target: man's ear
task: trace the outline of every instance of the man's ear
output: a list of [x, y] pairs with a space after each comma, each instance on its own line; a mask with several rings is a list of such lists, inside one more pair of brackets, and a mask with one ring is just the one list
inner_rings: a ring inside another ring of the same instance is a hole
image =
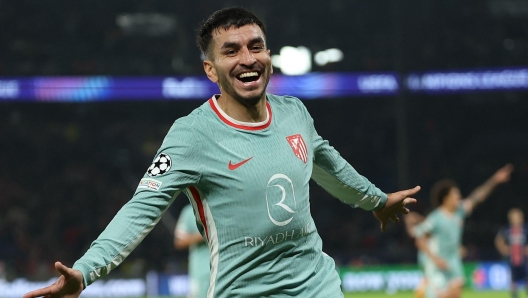
[[218, 81], [218, 76], [215, 68], [212, 61], [208, 60], [204, 60], [203, 63], [204, 70], [207, 76], [213, 83], [217, 83]]

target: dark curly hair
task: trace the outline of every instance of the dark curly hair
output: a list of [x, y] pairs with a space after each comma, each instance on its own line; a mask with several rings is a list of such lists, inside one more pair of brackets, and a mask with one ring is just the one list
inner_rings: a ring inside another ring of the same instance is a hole
[[431, 190], [431, 201], [434, 208], [443, 204], [444, 200], [452, 189], [454, 188], [458, 188], [457, 184], [454, 180], [450, 179], [444, 179], [439, 181], [434, 184]]
[[222, 28], [226, 30], [232, 27], [239, 28], [246, 25], [253, 24], [258, 25], [264, 34], [265, 37], [266, 33], [266, 29], [264, 23], [253, 13], [241, 7], [233, 7], [219, 10], [215, 12], [199, 27], [197, 37], [197, 44], [202, 53], [209, 59], [212, 55], [210, 46], [212, 38], [212, 34], [215, 29]]

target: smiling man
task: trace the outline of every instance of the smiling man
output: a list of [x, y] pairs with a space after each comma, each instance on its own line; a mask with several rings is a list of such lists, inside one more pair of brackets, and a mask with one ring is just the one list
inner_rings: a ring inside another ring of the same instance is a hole
[[55, 266], [61, 275], [53, 285], [25, 294], [25, 298], [47, 295], [54, 297], [77, 297], [82, 290], [120, 264], [150, 231], [179, 193], [184, 192], [189, 199], [197, 219], [197, 225], [210, 250], [211, 275], [207, 297], [343, 297], [333, 259], [322, 252], [322, 242], [310, 214], [309, 182], [312, 178], [332, 195], [349, 205], [372, 211], [384, 230], [388, 220], [398, 221], [397, 213], [407, 213], [406, 204], [416, 202], [411, 196], [419, 191], [419, 187], [393, 193], [387, 195], [358, 173], [315, 130], [311, 116], [298, 98], [268, 94], [266, 88], [272, 73], [270, 52], [266, 45], [266, 31], [264, 25], [253, 13], [241, 8], [229, 8], [215, 12], [201, 27], [198, 34], [198, 44], [206, 59], [203, 63], [205, 72], [210, 80], [218, 84], [220, 92], [190, 114], [175, 121], [151, 165], [141, 180], [133, 197], [118, 213], [82, 258], [69, 268], [57, 262]]

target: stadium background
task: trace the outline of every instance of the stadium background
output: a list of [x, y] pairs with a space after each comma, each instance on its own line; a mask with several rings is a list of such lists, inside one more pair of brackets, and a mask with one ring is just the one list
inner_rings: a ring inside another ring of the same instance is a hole
[[[511, 181], [500, 187], [467, 219], [463, 242], [468, 252], [465, 260], [470, 263], [502, 260], [493, 246], [493, 239], [500, 226], [506, 223], [506, 211], [512, 207], [521, 207], [526, 213], [528, 188], [528, 81], [512, 89], [464, 90], [460, 92], [415, 92], [405, 87], [405, 78], [412, 73], [521, 69], [528, 68], [528, 4], [519, 0], [457, 1], [451, 0], [352, 1], [348, 0], [311, 1], [202, 1], [188, 2], [156, 0], [112, 1], [19, 0], [0, 2], [0, 93], [3, 82], [40, 77], [76, 76], [143, 77], [202, 76], [200, 55], [194, 43], [194, 33], [199, 21], [223, 6], [240, 5], [253, 10], [264, 19], [268, 27], [268, 44], [274, 54], [285, 46], [304, 46], [314, 53], [330, 48], [341, 48], [344, 59], [339, 62], [312, 66], [313, 73], [398, 73], [401, 80], [398, 92], [385, 95], [352, 94], [304, 100], [320, 133], [360, 172], [385, 191], [421, 185], [418, 204], [413, 209], [425, 214], [429, 209], [429, 189], [436, 180], [447, 177], [456, 179], [466, 195], [505, 163], [512, 162], [516, 168]], [[0, 285], [22, 278], [32, 281], [47, 281], [55, 275], [51, 264], [57, 259], [70, 266], [99, 234], [123, 203], [129, 200], [172, 122], [198, 106], [205, 100], [166, 99], [161, 97], [77, 102], [72, 96], [54, 103], [0, 95]], [[347, 208], [314, 184], [312, 188], [312, 212], [326, 251], [340, 267], [365, 268], [369, 266], [415, 264], [416, 250], [401, 225], [392, 225], [383, 235], [371, 213]], [[179, 276], [186, 273], [186, 252], [177, 252], [171, 247], [174, 221], [187, 200], [182, 195], [147, 238], [109, 278], [143, 279], [150, 273]]]

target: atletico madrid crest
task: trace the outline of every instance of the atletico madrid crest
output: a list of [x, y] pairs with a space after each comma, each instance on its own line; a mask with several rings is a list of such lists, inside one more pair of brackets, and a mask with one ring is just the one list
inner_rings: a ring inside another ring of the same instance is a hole
[[296, 157], [297, 157], [305, 163], [307, 163], [308, 157], [308, 153], [306, 144], [300, 134], [296, 134], [291, 136], [286, 137], [286, 138]]

